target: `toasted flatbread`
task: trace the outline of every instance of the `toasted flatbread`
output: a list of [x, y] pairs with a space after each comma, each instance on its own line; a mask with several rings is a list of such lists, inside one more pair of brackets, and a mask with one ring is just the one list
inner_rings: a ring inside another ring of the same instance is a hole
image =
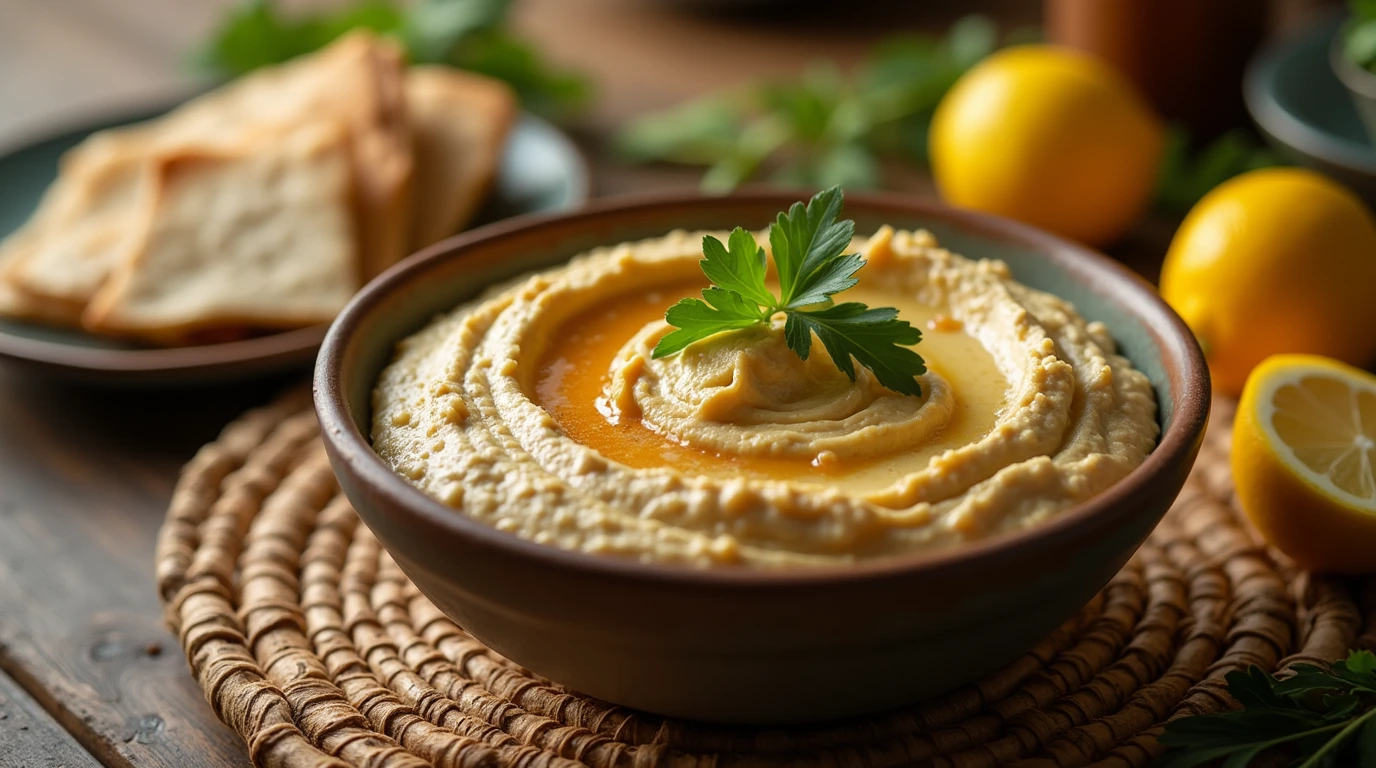
[[14, 318], [26, 319], [32, 316], [32, 311], [24, 300], [23, 296], [5, 282], [0, 281], [0, 316]]
[[358, 272], [363, 279], [378, 273], [406, 254], [412, 167], [410, 134], [406, 119], [403, 60], [396, 46], [364, 31], [349, 35], [316, 54], [254, 73], [178, 108], [164, 118], [136, 126], [97, 133], [63, 158], [59, 176], [34, 218], [42, 222], [33, 241], [1, 267], [0, 281], [9, 286], [0, 298], [0, 313], [34, 316], [48, 322], [74, 325], [128, 248], [131, 225], [149, 194], [147, 175], [159, 157], [237, 149], [257, 140], [266, 146], [305, 121], [337, 119], [347, 125], [354, 164], [352, 199], [360, 242]]
[[[154, 313], [148, 302], [154, 287], [143, 283], [148, 273], [131, 269], [136, 254], [146, 263], [150, 252], [138, 241], [149, 234], [135, 222], [148, 222], [160, 248], [170, 248], [168, 224], [179, 215], [192, 221], [192, 211], [177, 200], [208, 195], [220, 183], [222, 194], [208, 220], [231, 220], [252, 210], [233, 212], [226, 185], [245, 183], [253, 173], [228, 167], [260, 151], [267, 159], [282, 157], [279, 145], [303, 125], [327, 121], [341, 127], [348, 161], [348, 220], [354, 229], [351, 287], [391, 265], [407, 252], [413, 158], [405, 100], [403, 59], [398, 47], [369, 33], [359, 31], [312, 55], [250, 75], [184, 105], [163, 118], [135, 126], [98, 133], [64, 156], [59, 175], [25, 229], [0, 244], [0, 313], [112, 332], [123, 323], [133, 333], [171, 337], [186, 331], [181, 320], [161, 331], [144, 323]], [[298, 322], [286, 320], [296, 310], [284, 305], [253, 320], [271, 326], [317, 322], [320, 314], [306, 294]], [[173, 316], [170, 285], [158, 309]], [[311, 180], [324, 175], [313, 165], [307, 171]], [[184, 321], [200, 328], [210, 320], [202, 318]], [[222, 245], [232, 251], [242, 245], [227, 239]], [[246, 179], [225, 181], [238, 173]]]
[[31, 249], [37, 240], [37, 228], [35, 223], [31, 220], [0, 242], [0, 316], [23, 319], [30, 319], [48, 322], [63, 323], [63, 318], [45, 318], [39, 308], [12, 285], [5, 276], [6, 268], [14, 263]]
[[349, 132], [337, 122], [304, 125], [271, 145], [257, 143], [239, 150], [181, 154], [159, 162], [153, 174], [151, 199], [126, 255], [87, 308], [82, 321], [91, 331], [136, 336], [163, 343], [177, 343], [209, 329], [294, 327], [330, 321], [359, 287], [356, 238], [351, 215], [351, 150]]
[[410, 249], [414, 251], [454, 234], [470, 221], [479, 208], [499, 167], [502, 151], [517, 114], [517, 100], [510, 87], [499, 81], [438, 66], [417, 66], [406, 73], [406, 103], [410, 115], [415, 162], [415, 177], [410, 223]]
[[130, 237], [131, 223], [146, 196], [148, 162], [139, 142], [128, 141], [126, 136], [100, 133], [64, 157], [60, 174], [42, 200], [38, 210], [20, 233], [16, 233], [0, 274], [24, 312], [49, 322], [78, 325], [84, 307], [109, 275]]
[[348, 127], [355, 171], [354, 200], [359, 226], [362, 277], [370, 278], [405, 256], [413, 170], [411, 139], [404, 89], [405, 61], [398, 46], [367, 31], [355, 31], [320, 51], [279, 66], [258, 71], [184, 105], [167, 117], [157, 144], [174, 149], [214, 143], [238, 144], [244, 135], [264, 135], [263, 127], [292, 126], [320, 119], [338, 119]]

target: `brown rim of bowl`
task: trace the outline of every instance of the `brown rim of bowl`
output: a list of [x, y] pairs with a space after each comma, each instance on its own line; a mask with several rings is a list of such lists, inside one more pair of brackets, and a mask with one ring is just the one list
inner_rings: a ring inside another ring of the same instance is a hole
[[1037, 526], [932, 553], [889, 557], [847, 566], [772, 570], [691, 568], [608, 558], [536, 543], [477, 522], [410, 485], [383, 462], [354, 423], [341, 384], [342, 364], [360, 325], [391, 289], [436, 259], [452, 258], [475, 245], [504, 239], [535, 225], [612, 222], [626, 213], [657, 208], [729, 201], [770, 202], [785, 206], [811, 193], [747, 188], [730, 196], [709, 198], [696, 194], [670, 193], [603, 199], [572, 213], [526, 215], [477, 229], [427, 248], [383, 273], [356, 295], [330, 327], [320, 353], [314, 377], [314, 399], [323, 437], [356, 475], [419, 521], [509, 555], [533, 557], [564, 570], [669, 583], [705, 586], [792, 587], [887, 578], [922, 571], [932, 574], [1016, 551], [1048, 547], [1109, 515], [1122, 501], [1144, 492], [1167, 466], [1195, 448], [1206, 424], [1210, 406], [1209, 376], [1203, 354], [1187, 326], [1144, 279], [1108, 257], [1023, 224], [899, 194], [848, 193], [846, 205], [859, 204], [876, 211], [931, 218], [999, 240], [1015, 242], [1038, 251], [1076, 277], [1101, 279], [1104, 295], [1134, 309], [1152, 328], [1169, 327], [1175, 338], [1156, 337], [1167, 360], [1177, 360], [1179, 385], [1172, 422], [1146, 461], [1108, 489]]
[[218, 368], [270, 364], [274, 361], [306, 356], [318, 347], [324, 338], [327, 326], [321, 325], [278, 332], [237, 341], [182, 347], [150, 348], [117, 348], [91, 347], [18, 335], [0, 329], [0, 359], [57, 369], [96, 373], [125, 374], [171, 374], [213, 370]]

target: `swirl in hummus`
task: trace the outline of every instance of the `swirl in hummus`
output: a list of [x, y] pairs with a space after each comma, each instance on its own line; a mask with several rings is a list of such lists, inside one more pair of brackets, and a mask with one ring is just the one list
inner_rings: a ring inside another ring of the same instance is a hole
[[656, 562], [777, 567], [835, 564], [941, 548], [1035, 525], [1112, 485], [1145, 460], [1159, 435], [1150, 383], [1121, 356], [1102, 323], [1086, 321], [1066, 301], [1015, 282], [1002, 262], [969, 260], [940, 248], [931, 234], [885, 228], [860, 247], [868, 262], [849, 298], [898, 308], [902, 317], [926, 330], [919, 349], [928, 366], [917, 398], [886, 390], [862, 367], [852, 382], [816, 344], [806, 362], [786, 348], [779, 325], [718, 334], [672, 356], [652, 360], [650, 350], [669, 329], [662, 318], [668, 305], [705, 287], [699, 267], [702, 233], [674, 232], [662, 238], [595, 250], [561, 266], [510, 283], [439, 318], [402, 343], [374, 392], [373, 440], [376, 451], [415, 486], [476, 520], [534, 541], [573, 550]]

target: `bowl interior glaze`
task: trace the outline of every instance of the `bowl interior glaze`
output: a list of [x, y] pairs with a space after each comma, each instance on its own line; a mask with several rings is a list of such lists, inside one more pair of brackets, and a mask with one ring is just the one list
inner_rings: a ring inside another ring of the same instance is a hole
[[[594, 247], [660, 236], [670, 230], [727, 229], [739, 225], [763, 230], [785, 203], [805, 197], [807, 193], [750, 192], [731, 198], [645, 199], [626, 211], [614, 198], [567, 217], [551, 217], [552, 228], [537, 226], [545, 217], [521, 217], [460, 236], [423, 251], [379, 279], [380, 283], [395, 282], [412, 262], [443, 260], [427, 270], [425, 279], [405, 279], [405, 292], [376, 298], [381, 304], [370, 311], [361, 350], [365, 355], [352, 370], [346, 389], [354, 424], [365, 434], [369, 431], [371, 386], [390, 358], [393, 345], [441, 313], [475, 297], [491, 284], [561, 262]], [[1176, 412], [1176, 397], [1161, 349], [1162, 340], [1143, 319], [1143, 311], [1160, 310], [1144, 304], [1142, 291], [1155, 295], [1154, 289], [1135, 273], [1103, 256], [1025, 226], [987, 216], [893, 196], [849, 195], [842, 216], [856, 220], [857, 234], [868, 235], [886, 223], [898, 229], [928, 229], [943, 247], [967, 257], [1005, 260], [1017, 281], [1069, 300], [1084, 317], [1106, 323], [1124, 355], [1150, 379], [1157, 398], [1159, 422], [1164, 435]], [[468, 244], [492, 238], [506, 240], [494, 251], [468, 252]], [[1140, 289], [1132, 292], [1103, 278], [1106, 271]]]

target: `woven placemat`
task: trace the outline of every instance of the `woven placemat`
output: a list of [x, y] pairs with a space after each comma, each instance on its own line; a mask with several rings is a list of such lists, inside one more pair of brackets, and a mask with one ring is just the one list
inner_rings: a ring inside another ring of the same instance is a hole
[[484, 647], [439, 612], [409, 582], [341, 496], [323, 452], [307, 395], [298, 392], [236, 421], [186, 466], [158, 542], [156, 577], [170, 625], [178, 633], [193, 672], [218, 716], [243, 736], [254, 764], [276, 768], [463, 766], [939, 766], [1142, 766], [1156, 754], [1160, 723], [1179, 716], [1229, 708], [1223, 675], [1249, 665], [1283, 671], [1297, 662], [1322, 663], [1343, 656], [1348, 648], [1376, 648], [1376, 581], [1309, 576], [1259, 544], [1233, 511], [1226, 457], [1231, 407], [1220, 402], [1198, 463], [1175, 507], [1139, 553], [1081, 613], [1005, 669], [935, 700], [859, 721], [793, 729], [725, 727], [669, 720], [624, 709], [562, 690]]

